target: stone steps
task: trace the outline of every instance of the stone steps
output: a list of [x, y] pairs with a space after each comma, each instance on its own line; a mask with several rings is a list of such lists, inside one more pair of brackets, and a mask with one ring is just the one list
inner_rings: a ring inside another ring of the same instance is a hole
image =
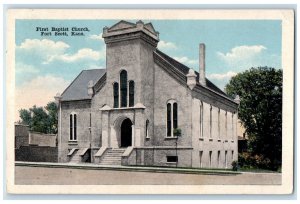
[[100, 164], [103, 165], [121, 165], [121, 159], [122, 155], [125, 151], [125, 149], [109, 149], [104, 155], [104, 156], [101, 161]]

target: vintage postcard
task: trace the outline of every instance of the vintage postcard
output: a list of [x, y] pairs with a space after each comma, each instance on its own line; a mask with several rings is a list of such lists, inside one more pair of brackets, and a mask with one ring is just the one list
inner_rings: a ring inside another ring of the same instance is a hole
[[9, 193], [24, 194], [215, 194], [289, 194], [293, 192], [294, 66], [294, 12], [290, 10], [169, 10], [125, 9], [121, 10], [81, 9], [74, 10], [54, 9], [9, 9], [7, 13], [6, 47], [7, 145], [7, 189]]

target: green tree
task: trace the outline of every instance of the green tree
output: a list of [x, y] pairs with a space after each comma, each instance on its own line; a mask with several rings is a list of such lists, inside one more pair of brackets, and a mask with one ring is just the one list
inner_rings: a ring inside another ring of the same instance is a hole
[[44, 133], [49, 133], [56, 134], [57, 132], [57, 107], [55, 103], [53, 102], [49, 102], [46, 107], [36, 107], [35, 105], [31, 108], [28, 109], [30, 110], [22, 109], [19, 111], [20, 117], [22, 121], [20, 122], [26, 125], [29, 125], [30, 130], [32, 131]]
[[261, 167], [276, 170], [281, 166], [282, 138], [282, 70], [268, 67], [259, 67], [257, 68], [251, 68], [251, 69], [239, 74], [232, 78], [225, 88], [226, 93], [233, 98], [237, 95], [240, 95], [239, 118], [243, 125], [248, 136], [248, 151], [253, 157], [255, 161], [260, 161]]

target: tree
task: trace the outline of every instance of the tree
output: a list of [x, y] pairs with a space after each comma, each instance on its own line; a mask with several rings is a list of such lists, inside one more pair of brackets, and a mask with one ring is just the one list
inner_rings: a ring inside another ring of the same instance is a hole
[[20, 122], [23, 124], [28, 125], [31, 131], [39, 132], [44, 133], [49, 133], [56, 134], [57, 132], [57, 107], [55, 103], [53, 102], [49, 102], [45, 108], [41, 107], [36, 107], [35, 105], [31, 108], [28, 109], [30, 110], [23, 109], [19, 110], [20, 117], [22, 121]]
[[253, 68], [237, 75], [230, 80], [229, 84], [226, 85], [225, 90], [228, 95], [233, 98], [237, 95], [240, 95], [239, 118], [243, 125], [248, 136], [248, 152], [254, 157], [263, 160], [261, 167], [267, 168], [275, 170], [281, 166], [282, 138], [282, 70], [266, 67], [259, 67], [257, 68]]

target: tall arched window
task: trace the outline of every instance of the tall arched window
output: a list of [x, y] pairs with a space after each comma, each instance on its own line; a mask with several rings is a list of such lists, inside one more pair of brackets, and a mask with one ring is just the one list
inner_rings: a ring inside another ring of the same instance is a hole
[[77, 139], [77, 115], [73, 113], [71, 114], [70, 115], [70, 135], [69, 140], [72, 141], [76, 141]]
[[201, 100], [200, 107], [200, 138], [203, 138], [203, 103]]
[[121, 107], [127, 107], [127, 72], [124, 70], [122, 70], [120, 74], [120, 83], [121, 99]]
[[130, 81], [129, 84], [129, 107], [133, 107], [134, 105], [134, 89], [135, 87], [134, 88], [134, 84], [135, 86], [134, 81]]
[[171, 127], [172, 129], [171, 125], [172, 127], [171, 122], [171, 105], [169, 102], [167, 105], [167, 136], [171, 137], [172, 136], [171, 131]]
[[119, 85], [116, 81], [113, 85], [113, 89], [114, 101], [114, 108], [118, 108], [119, 106]]
[[150, 138], [149, 135], [149, 130], [148, 132], [149, 128], [149, 120], [147, 118], [146, 123], [146, 138]]
[[210, 139], [212, 136], [212, 106], [210, 106]]
[[172, 100], [167, 103], [167, 137], [172, 137], [174, 136], [173, 131], [176, 128], [178, 128], [178, 104], [173, 100]]

